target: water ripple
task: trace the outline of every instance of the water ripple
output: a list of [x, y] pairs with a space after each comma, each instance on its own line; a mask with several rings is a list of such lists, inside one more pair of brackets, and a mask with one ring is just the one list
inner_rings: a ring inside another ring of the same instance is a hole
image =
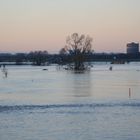
[[15, 105], [11, 106], [7, 105], [0, 105], [0, 112], [7, 111], [14, 111], [27, 110], [42, 109], [52, 109], [63, 108], [61, 109], [70, 108], [90, 108], [105, 107], [140, 107], [140, 102], [134, 102], [130, 103], [129, 102], [125, 103], [98, 103], [82, 104], [60, 104], [44, 105]]

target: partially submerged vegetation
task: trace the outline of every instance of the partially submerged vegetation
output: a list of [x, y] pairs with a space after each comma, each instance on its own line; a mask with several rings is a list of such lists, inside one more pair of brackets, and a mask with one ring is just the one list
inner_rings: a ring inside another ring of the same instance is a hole
[[[48, 54], [50, 53], [44, 55], [44, 53], [42, 56], [42, 52], [40, 55], [41, 59], [39, 59], [40, 62], [39, 63], [35, 61], [38, 61], [38, 58], [35, 58], [38, 56], [31, 57], [30, 53], [18, 53], [14, 54], [6, 53], [0, 53], [0, 64], [13, 65], [42, 65], [55, 64], [64, 65], [68, 64], [72, 64], [71, 56], [67, 54], [61, 54], [63, 53], [57, 54]], [[140, 61], [140, 54], [134, 55], [134, 54], [116, 53], [91, 53], [87, 55], [85, 55], [86, 59], [86, 62], [109, 62], [115, 64], [123, 64], [127, 62], [138, 61]], [[114, 57], [118, 58], [114, 61]]]
[[65, 56], [66, 55], [68, 55], [70, 59], [70, 63], [71, 63], [73, 64], [69, 64], [69, 69], [76, 70], [85, 70], [88, 68], [86, 67], [84, 62], [86, 62], [86, 56], [90, 55], [92, 52], [92, 38], [88, 36], [82, 35], [78, 35], [78, 33], [73, 33], [72, 35], [67, 37], [66, 41], [66, 45], [65, 47], [61, 49], [60, 53]]

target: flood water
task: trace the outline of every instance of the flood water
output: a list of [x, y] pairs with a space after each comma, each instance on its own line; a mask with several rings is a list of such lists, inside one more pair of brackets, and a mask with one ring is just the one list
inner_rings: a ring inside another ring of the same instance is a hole
[[[83, 73], [77, 73], [65, 70], [57, 66], [38, 67], [32, 66], [7, 66], [8, 74], [6, 78], [3, 72], [0, 69], [0, 140], [139, 140], [140, 138], [140, 62], [121, 65], [112, 65], [113, 69], [112, 71], [109, 70], [110, 64], [100, 63], [95, 63], [91, 70]], [[49, 70], [43, 70], [44, 68]]]

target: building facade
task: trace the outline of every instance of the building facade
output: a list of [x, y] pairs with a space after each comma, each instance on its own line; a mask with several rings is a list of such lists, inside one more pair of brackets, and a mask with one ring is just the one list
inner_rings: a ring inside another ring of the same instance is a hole
[[127, 54], [135, 54], [139, 53], [139, 43], [137, 43], [131, 42], [133, 43], [128, 43], [127, 46]]

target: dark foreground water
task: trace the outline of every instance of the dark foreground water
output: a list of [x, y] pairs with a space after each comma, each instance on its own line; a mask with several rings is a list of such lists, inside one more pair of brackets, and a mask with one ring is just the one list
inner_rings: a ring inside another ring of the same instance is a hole
[[[82, 73], [75, 73], [62, 70], [55, 66], [49, 66], [47, 71], [42, 71], [42, 67], [7, 67], [8, 71], [8, 76], [6, 79], [1, 71], [0, 74], [0, 140], [139, 140], [140, 138], [140, 63], [134, 63], [127, 65], [113, 65], [113, 71], [109, 71], [108, 69], [110, 65], [100, 64], [102, 65], [97, 64], [92, 68], [90, 72]], [[131, 95], [129, 95], [129, 87], [131, 90]]]

